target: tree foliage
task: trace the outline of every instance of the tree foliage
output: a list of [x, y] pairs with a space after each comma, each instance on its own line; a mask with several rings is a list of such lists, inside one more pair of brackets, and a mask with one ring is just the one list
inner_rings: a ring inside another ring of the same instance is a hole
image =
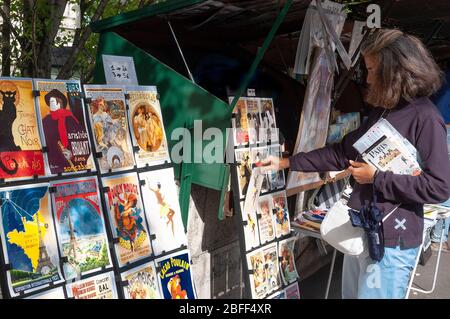
[[[98, 39], [98, 34], [93, 34], [89, 26], [92, 22], [163, 1], [147, 0], [3, 0], [0, 9], [3, 24], [0, 28], [2, 76], [16, 76], [50, 78], [52, 71], [52, 48], [58, 48], [64, 52], [62, 66], [58, 73], [58, 79], [79, 78], [84, 82], [88, 82], [92, 77], [92, 73], [95, 61]], [[66, 5], [78, 4], [80, 12], [80, 27], [71, 34], [58, 32], [61, 28], [61, 23]]]

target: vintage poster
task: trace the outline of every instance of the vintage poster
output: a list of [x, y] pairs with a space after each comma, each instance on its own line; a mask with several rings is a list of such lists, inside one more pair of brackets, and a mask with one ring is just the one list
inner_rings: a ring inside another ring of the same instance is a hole
[[106, 273], [87, 278], [82, 280], [73, 282], [66, 285], [67, 294], [68, 298], [81, 299], [117, 299], [118, 297], [117, 293], [114, 273], [112, 271]]
[[53, 300], [58, 299], [65, 299], [64, 289], [63, 287], [59, 287], [57, 288], [51, 289], [40, 293], [34, 294], [24, 299], [49, 299]]
[[133, 144], [138, 147], [135, 157], [138, 167], [143, 167], [147, 165], [152, 165], [159, 164], [170, 161], [169, 153], [159, 99], [156, 87], [152, 86], [137, 86], [135, 87], [127, 87], [127, 93], [129, 96], [129, 124], [132, 132]]
[[249, 251], [260, 246], [259, 232], [258, 229], [256, 212], [256, 208], [252, 208], [248, 213], [244, 213], [244, 205], [245, 204], [241, 203], [241, 208], [243, 224], [244, 229], [245, 245], [246, 251]]
[[273, 217], [275, 225], [276, 235], [277, 238], [281, 237], [290, 233], [290, 222], [289, 211], [288, 211], [286, 195], [285, 191], [271, 194], [272, 198], [272, 205]]
[[[268, 185], [269, 190], [272, 191], [283, 188], [285, 185], [285, 179], [284, 170], [275, 170], [277, 171], [272, 171], [267, 173]], [[280, 145], [276, 145], [274, 146], [270, 146], [269, 149], [269, 155], [277, 157], [281, 157], [281, 149]]]
[[248, 128], [249, 144], [256, 144], [262, 142], [263, 140], [260, 133], [263, 133], [262, 123], [260, 115], [259, 98], [246, 98], [247, 116]]
[[115, 246], [119, 267], [151, 255], [150, 237], [147, 228], [143, 206], [141, 198], [139, 181], [136, 173], [131, 173], [112, 177], [102, 178], [103, 186], [108, 189], [105, 196], [109, 214], [109, 220], [113, 235], [119, 241]]
[[[309, 76], [301, 115], [299, 128], [296, 143], [293, 154], [312, 151], [325, 146], [327, 142], [329, 121], [331, 110], [331, 94], [333, 83], [333, 73], [329, 68], [329, 62], [324, 48], [316, 48], [312, 50], [314, 57], [314, 61], [311, 67], [312, 69]], [[289, 189], [320, 181], [319, 173], [309, 173], [289, 171], [287, 187]]]
[[282, 278], [285, 285], [292, 283], [298, 280], [298, 275], [295, 262], [294, 251], [296, 241], [297, 237], [293, 237], [285, 240], [280, 241], [278, 244], [278, 251], [280, 259], [280, 265]]
[[52, 195], [55, 219], [61, 254], [61, 256], [67, 257], [67, 261], [64, 264], [64, 271], [66, 279], [77, 277], [111, 266], [111, 261], [109, 253], [108, 243], [98, 190], [97, 178], [78, 179], [74, 179], [60, 183], [56, 182], [51, 185], [56, 189]]
[[286, 299], [300, 299], [300, 294], [298, 284], [297, 282], [289, 286], [284, 289]]
[[[253, 167], [261, 167], [262, 165], [262, 161], [266, 159], [270, 154], [269, 153], [269, 148], [267, 147], [255, 147], [250, 149], [251, 158], [251, 162]], [[269, 178], [269, 173], [265, 173], [264, 176], [263, 182], [262, 182], [260, 190], [261, 193], [266, 193], [270, 191]]]
[[156, 264], [158, 271], [158, 276], [162, 292], [164, 299], [195, 299], [196, 296], [192, 280], [191, 269], [189, 253], [186, 249], [182, 251], [178, 252], [171, 255], [162, 257], [156, 260]]
[[22, 293], [26, 293], [46, 287], [51, 283], [55, 284], [63, 280], [59, 266], [58, 249], [49, 199], [48, 184], [35, 184], [10, 188], [4, 188], [0, 190], [1, 213], [1, 226], [0, 231], [2, 238], [3, 250], [6, 264], [10, 265], [11, 269], [7, 271], [7, 280], [11, 296], [17, 296]]
[[252, 171], [249, 186], [246, 194], [242, 212], [244, 216], [248, 216], [247, 215], [256, 211], [257, 203], [260, 195], [261, 187], [266, 174], [261, 174], [260, 168], [256, 167], [252, 169]]
[[247, 255], [247, 264], [249, 269], [251, 270], [250, 279], [252, 297], [255, 299], [261, 299], [267, 297], [272, 292], [281, 287], [281, 282], [278, 264], [277, 244], [273, 243], [256, 250], [248, 254]]
[[0, 179], [10, 179], [45, 175], [45, 168], [40, 137], [37, 123], [37, 119], [33, 94], [33, 84], [31, 79], [5, 78], [0, 78], [0, 121], [1, 125], [0, 132]]
[[270, 195], [260, 196], [257, 205], [258, 220], [259, 232], [260, 236], [261, 244], [271, 241], [275, 239], [275, 230], [274, 221], [272, 215], [272, 198]]
[[162, 299], [160, 294], [159, 285], [158, 274], [157, 274], [154, 261], [150, 262], [130, 270], [121, 274], [121, 280], [125, 283], [123, 288], [125, 299]]
[[99, 160], [100, 169], [101, 173], [134, 167], [134, 159], [132, 145], [129, 133], [127, 115], [124, 92], [122, 88], [102, 85], [84, 85], [85, 96], [91, 99], [87, 109], [93, 134], [95, 148], [96, 152], [101, 153]]
[[151, 234], [155, 235], [152, 245], [155, 256], [187, 245], [187, 240], [182, 220], [178, 197], [178, 191], [175, 184], [174, 172], [172, 168], [168, 168], [160, 170], [142, 173], [139, 174], [139, 179], [143, 181], [142, 192], [146, 217], [148, 222]]
[[247, 190], [250, 182], [252, 169], [252, 163], [250, 151], [249, 149], [239, 149], [235, 151], [235, 158], [237, 165], [236, 167], [237, 171], [239, 186], [239, 191], [240, 199], [243, 199], [247, 193]]
[[35, 89], [39, 91], [38, 106], [39, 111], [38, 115], [40, 123], [41, 136], [43, 136], [47, 150], [46, 155], [49, 166], [50, 174], [75, 172], [95, 169], [93, 162], [93, 157], [91, 152], [89, 136], [86, 127], [85, 122], [83, 102], [81, 96], [81, 87], [79, 81], [35, 80]]
[[[240, 98], [237, 103], [234, 109], [233, 108], [232, 122], [234, 146], [242, 146], [248, 144], [249, 140], [248, 123], [246, 103], [245, 98]], [[229, 103], [232, 103], [234, 97], [229, 97]]]
[[273, 144], [274, 143], [278, 142], [279, 138], [278, 133], [278, 129], [276, 123], [275, 110], [272, 98], [262, 98], [258, 101], [260, 102], [261, 122], [261, 128], [262, 126], [261, 135], [261, 142], [265, 142], [265, 143], [269, 142]]

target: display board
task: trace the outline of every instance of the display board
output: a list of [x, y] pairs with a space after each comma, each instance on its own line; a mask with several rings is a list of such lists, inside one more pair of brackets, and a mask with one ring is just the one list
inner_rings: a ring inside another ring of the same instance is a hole
[[289, 285], [295, 283], [298, 291], [297, 282], [299, 278], [295, 267], [294, 248], [296, 238], [290, 228], [290, 221], [285, 188], [285, 176], [283, 171], [273, 171], [261, 173], [262, 162], [270, 155], [280, 157], [282, 152], [276, 123], [275, 108], [272, 98], [251, 96], [239, 99], [234, 110], [232, 119], [234, 152], [235, 160], [232, 171], [232, 185], [234, 196], [235, 208], [242, 226], [239, 233], [240, 237], [242, 260], [248, 291], [248, 297], [259, 299], [276, 297], [284, 299], [295, 295], [289, 291], [285, 292]]
[[41, 79], [0, 78], [0, 119], [5, 125], [0, 132], [0, 245], [0, 282], [4, 298], [35, 299], [125, 299], [195, 298], [186, 236], [182, 221], [175, 178], [169, 154], [157, 90], [155, 86], [88, 85], [82, 86], [79, 81], [69, 80], [65, 81]]

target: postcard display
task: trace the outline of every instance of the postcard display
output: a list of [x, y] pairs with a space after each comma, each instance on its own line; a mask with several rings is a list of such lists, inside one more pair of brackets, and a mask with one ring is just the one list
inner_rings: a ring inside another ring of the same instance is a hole
[[81, 85], [79, 81], [17, 78], [0, 78], [0, 212], [0, 281], [4, 298], [49, 299], [162, 299], [191, 299], [196, 297], [190, 269], [190, 258], [179, 205], [173, 169], [170, 159], [157, 90], [155, 86]]
[[[274, 104], [272, 98], [254, 97], [242, 97], [238, 101], [232, 115], [233, 138], [235, 162], [232, 177], [232, 181], [236, 211], [242, 223], [242, 229], [240, 236], [242, 255], [247, 257], [242, 259], [244, 268], [247, 272], [247, 285], [250, 289], [251, 298], [257, 299], [272, 298], [300, 298], [298, 286], [298, 275], [295, 264], [294, 249], [296, 238], [291, 232], [285, 187], [285, 177], [283, 171], [261, 174], [260, 169], [263, 160], [270, 155], [281, 156], [281, 148], [276, 124]], [[230, 104], [234, 97], [229, 97]]]

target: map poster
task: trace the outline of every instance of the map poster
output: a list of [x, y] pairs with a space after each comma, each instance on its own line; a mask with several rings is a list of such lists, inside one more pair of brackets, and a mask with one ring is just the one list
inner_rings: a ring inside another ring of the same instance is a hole
[[257, 205], [258, 220], [259, 232], [260, 236], [261, 244], [271, 241], [275, 239], [275, 232], [274, 221], [272, 215], [272, 198], [270, 195], [260, 196]]
[[290, 224], [289, 211], [288, 211], [286, 195], [285, 191], [280, 192], [271, 194], [272, 198], [272, 208], [273, 216], [275, 224], [276, 236], [277, 238], [281, 237], [290, 233]]
[[273, 101], [271, 98], [261, 98], [260, 100], [261, 124], [262, 130], [261, 134], [261, 138], [262, 142], [270, 142], [273, 144], [279, 141], [278, 132], [276, 123], [275, 112]]
[[132, 133], [133, 145], [138, 146], [138, 150], [135, 154], [137, 167], [143, 167], [147, 165], [152, 165], [164, 163], [165, 161], [170, 162], [169, 152], [159, 100], [157, 91], [155, 86], [138, 86], [134, 87], [127, 87], [127, 93], [129, 96], [128, 104], [129, 102], [129, 123]]
[[293, 237], [285, 240], [280, 241], [278, 244], [278, 249], [280, 260], [280, 265], [282, 278], [285, 285], [292, 283], [298, 280], [299, 277], [297, 271], [295, 261], [294, 253], [294, 249], [297, 237]]
[[101, 274], [68, 284], [67, 283], [66, 287], [68, 298], [81, 299], [118, 299], [118, 298], [114, 274], [113, 271]]
[[285, 288], [284, 290], [286, 298], [287, 299], [300, 299], [300, 294], [298, 284], [297, 282], [296, 282], [291, 285]]
[[158, 277], [160, 281], [161, 288], [164, 299], [195, 299], [196, 297], [192, 281], [190, 260], [188, 251], [184, 250], [170, 255], [162, 257], [156, 260], [156, 264], [158, 268]]
[[119, 267], [151, 255], [150, 237], [147, 229], [143, 207], [141, 198], [139, 181], [136, 173], [130, 173], [112, 177], [102, 178], [103, 186], [109, 188], [105, 195], [109, 215], [109, 219], [113, 236], [119, 240], [115, 246]]
[[239, 149], [235, 150], [235, 158], [237, 165], [236, 167], [237, 171], [239, 187], [239, 191], [240, 199], [243, 199], [247, 193], [251, 177], [252, 169], [252, 162], [251, 158], [250, 149]]
[[248, 268], [253, 271], [250, 275], [251, 292], [253, 298], [258, 299], [266, 298], [270, 293], [281, 287], [281, 282], [278, 265], [277, 243], [273, 243], [258, 249], [248, 254], [247, 255], [247, 260]]
[[62, 287], [58, 287], [52, 289], [35, 294], [32, 295], [24, 299], [49, 299], [53, 300], [58, 299], [65, 299], [64, 288]]
[[56, 227], [59, 240], [61, 255], [67, 257], [67, 262], [64, 263], [64, 270], [66, 279], [69, 279], [111, 266], [108, 244], [98, 191], [98, 187], [96, 178], [88, 178], [84, 179], [74, 179], [59, 183], [54, 183], [55, 191], [52, 195]]
[[139, 179], [145, 184], [141, 186], [144, 200], [144, 205], [146, 217], [148, 222], [151, 234], [155, 235], [152, 244], [155, 256], [187, 245], [187, 239], [182, 220], [178, 197], [178, 191], [175, 182], [174, 173], [172, 168], [168, 168], [160, 170], [142, 173], [139, 174]]
[[256, 210], [252, 209], [246, 215], [244, 212], [244, 205], [241, 201], [241, 208], [244, 231], [245, 243], [246, 251], [249, 251], [256, 247], [260, 246], [260, 242], [258, 229], [257, 222]]
[[[249, 128], [247, 116], [247, 110], [245, 98], [240, 98], [237, 103], [233, 110], [232, 121], [233, 134], [234, 146], [241, 146], [249, 144], [249, 135], [248, 128]], [[235, 97], [229, 97], [229, 103], [231, 104], [234, 98]]]
[[150, 262], [125, 272], [121, 274], [122, 281], [126, 283], [123, 288], [125, 299], [162, 299], [159, 288], [159, 282], [154, 261]]
[[129, 135], [127, 115], [124, 92], [122, 88], [102, 85], [84, 85], [85, 96], [91, 99], [88, 109], [89, 118], [94, 138], [95, 151], [102, 154], [99, 160], [100, 171], [104, 173], [109, 171], [130, 168], [134, 166], [134, 159], [131, 140]]
[[58, 249], [49, 199], [48, 184], [35, 184], [10, 188], [2, 188], [0, 192], [1, 208], [1, 224], [0, 231], [2, 238], [3, 250], [6, 264], [10, 265], [11, 269], [6, 272], [10, 295], [14, 297], [23, 293], [27, 293], [47, 287], [51, 283], [55, 284], [63, 280], [60, 271]]
[[45, 167], [38, 127], [34, 99], [32, 92], [33, 88], [33, 84], [31, 79], [6, 78], [0, 78], [0, 121], [1, 125], [0, 130], [0, 179], [10, 179], [45, 175]]
[[47, 150], [46, 154], [49, 166], [50, 173], [54, 174], [83, 171], [90, 169], [94, 170], [93, 160], [91, 152], [89, 137], [85, 123], [83, 104], [81, 97], [81, 87], [79, 81], [35, 80], [35, 87], [40, 93], [38, 100], [39, 117], [41, 125], [41, 134], [44, 138]]

